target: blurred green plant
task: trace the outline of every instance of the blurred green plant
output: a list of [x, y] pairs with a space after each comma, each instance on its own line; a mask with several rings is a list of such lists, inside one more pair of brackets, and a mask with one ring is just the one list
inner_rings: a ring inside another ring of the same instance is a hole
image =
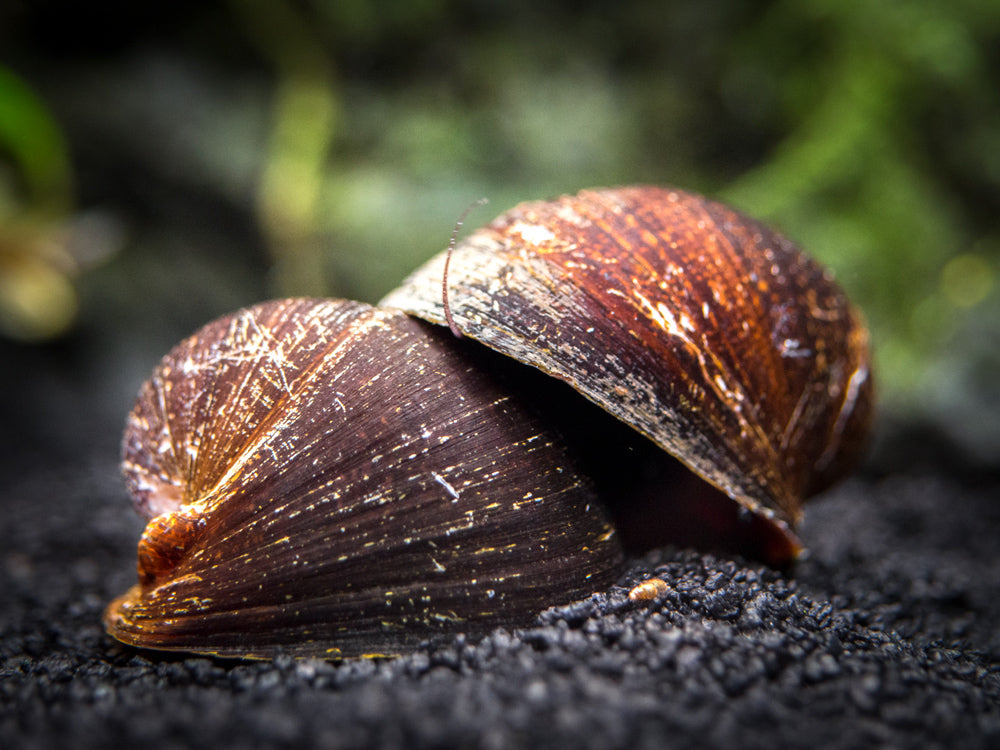
[[971, 317], [996, 306], [1000, 232], [995, 220], [978, 227], [974, 208], [963, 206], [962, 183], [996, 194], [1000, 184], [1000, 116], [990, 46], [981, 41], [1000, 29], [1000, 4], [965, 0], [950, 2], [876, 2], [809, 0], [774, 4], [734, 50], [736, 68], [757, 66], [742, 77], [778, 90], [776, 112], [787, 132], [770, 156], [722, 190], [722, 195], [752, 213], [773, 220], [832, 266], [868, 314], [875, 336], [876, 355], [890, 398], [920, 398], [940, 383], [927, 379], [930, 362], [944, 354], [948, 340]]
[[[270, 251], [272, 294], [333, 294], [374, 302], [445, 243], [462, 208], [483, 195], [491, 204], [468, 217], [473, 227], [515, 203], [601, 185], [644, 182], [673, 184], [719, 197], [774, 224], [833, 269], [872, 323], [882, 394], [917, 402], [947, 380], [950, 390], [967, 388], [954, 363], [975, 360], [969, 372], [987, 370], [991, 354], [985, 346], [956, 355], [1000, 310], [1000, 80], [995, 41], [1000, 35], [1000, 3], [979, 0], [744, 0], [740, 2], [665, 3], [660, 0], [509, 2], [284, 0], [232, 0], [205, 10], [154, 8], [146, 36], [96, 63], [89, 48], [79, 53], [85, 87], [67, 83], [60, 111], [81, 113], [97, 158], [111, 160], [101, 146], [113, 146], [116, 168], [142, 171], [142, 183], [175, 190], [187, 201], [209, 195], [243, 215], [251, 185], [254, 211]], [[206, 267], [222, 253], [210, 240], [203, 249], [180, 231], [170, 240]], [[23, 207], [29, 162], [18, 156], [3, 188]], [[24, 133], [44, 129], [7, 126], [0, 135], [6, 151], [22, 154]], [[237, 267], [254, 251], [238, 237], [229, 260]], [[105, 190], [124, 206], [148, 196], [117, 193], [126, 185]], [[18, 111], [41, 107], [6, 93]], [[159, 37], [162, 18], [169, 17], [177, 34]], [[158, 194], [153, 213], [177, 211]], [[223, 284], [204, 282], [204, 294], [220, 297]], [[234, 282], [231, 299], [250, 294]]]
[[338, 129], [339, 100], [332, 60], [306, 16], [291, 3], [280, 0], [231, 0], [231, 6], [257, 48], [273, 65], [277, 74], [277, 85], [271, 110], [272, 130], [258, 190], [258, 208], [262, 227], [272, 255], [272, 286], [278, 295], [305, 294], [319, 296], [329, 291], [332, 284], [323, 260], [321, 225], [321, 196], [332, 145]]
[[70, 328], [77, 311], [77, 296], [71, 279], [77, 266], [66, 248], [63, 224], [72, 203], [72, 173], [65, 141], [59, 128], [44, 105], [26, 84], [9, 70], [0, 66], [0, 333], [17, 339], [31, 341], [55, 337]]
[[[940, 362], [952, 357], [949, 341], [1000, 305], [1000, 233], [987, 195], [1000, 192], [1000, 100], [992, 40], [1000, 33], [1000, 4], [975, 0], [799, 0], [698, 6], [632, 0], [618, 5], [555, 3], [544, 8], [516, 0], [502, 10], [489, 4], [471, 6], [463, 15], [447, 0], [372, 5], [359, 2], [231, 0], [230, 6], [276, 78], [271, 104], [271, 135], [261, 168], [257, 207], [274, 262], [273, 289], [278, 294], [335, 293], [373, 301], [445, 242], [453, 221], [468, 202], [485, 194], [495, 212], [519, 202], [592, 186], [637, 182], [671, 183], [708, 192], [776, 225], [833, 268], [872, 323], [882, 393], [900, 401], [919, 399], [942, 383]], [[470, 226], [489, 217], [482, 209], [469, 219]]]

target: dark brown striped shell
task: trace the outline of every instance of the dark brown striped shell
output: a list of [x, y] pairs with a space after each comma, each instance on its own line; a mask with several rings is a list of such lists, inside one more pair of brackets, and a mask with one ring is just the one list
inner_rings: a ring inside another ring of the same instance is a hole
[[[805, 497], [829, 485], [853, 464], [870, 421], [872, 396], [867, 330], [829, 273], [782, 236], [723, 205], [682, 191], [649, 186], [587, 191], [575, 196], [519, 205], [455, 246], [451, 262], [447, 296], [455, 323], [464, 334], [562, 380], [666, 450], [732, 500], [729, 525], [745, 524], [736, 509], [743, 506], [761, 520], [745, 537], [779, 533], [759, 554], [774, 563], [789, 559], [799, 550], [793, 531]], [[442, 252], [381, 301], [439, 324], [446, 323], [441, 287], [446, 255]], [[644, 534], [653, 521], [640, 519], [636, 524]]]
[[122, 442], [124, 473], [136, 506], [149, 521], [138, 548], [138, 584], [108, 607], [104, 620], [111, 635], [131, 645], [243, 657], [268, 657], [278, 654], [330, 657], [401, 653], [433, 635], [529, 624], [540, 610], [605, 589], [620, 572], [623, 553], [590, 483], [546, 425], [494, 372], [489, 353], [473, 342], [456, 342], [449, 332], [394, 312], [349, 302], [298, 299], [261, 304], [209, 324], [168, 354], [142, 389]]

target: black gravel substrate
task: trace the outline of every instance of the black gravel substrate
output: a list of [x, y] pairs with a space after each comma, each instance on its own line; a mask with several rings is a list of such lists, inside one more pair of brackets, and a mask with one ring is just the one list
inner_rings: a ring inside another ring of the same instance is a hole
[[[130, 512], [111, 460], [86, 465], [41, 467], [7, 484], [2, 496], [0, 619], [0, 748], [45, 747], [455, 747], [987, 747], [1000, 745], [1000, 562], [996, 554], [1000, 517], [996, 482], [962, 482], [936, 474], [857, 478], [811, 506], [804, 535], [812, 554], [789, 575], [739, 561], [670, 548], [635, 562], [623, 584], [577, 604], [544, 612], [535, 629], [495, 633], [478, 643], [440, 642], [397, 661], [332, 663], [283, 659], [262, 663], [216, 662], [208, 659], [164, 657], [119, 646], [103, 633], [99, 620], [105, 603], [131, 583], [138, 522]], [[655, 603], [634, 605], [625, 598], [626, 586], [652, 572], [669, 582], [669, 590]]]
[[[543, 612], [532, 630], [494, 633], [480, 642], [441, 641], [397, 661], [328, 663], [320, 661], [227, 662], [137, 652], [108, 638], [101, 627], [101, 610], [135, 580], [135, 547], [142, 525], [131, 509], [116, 468], [116, 444], [125, 407], [72, 352], [6, 350], [0, 371], [0, 597], [0, 749], [42, 748], [407, 747], [781, 748], [786, 747], [1000, 747], [1000, 477], [986, 466], [968, 464], [931, 430], [884, 429], [866, 470], [810, 505], [802, 533], [811, 555], [789, 573], [738, 560], [668, 548], [635, 562], [620, 585], [577, 604]], [[659, 601], [636, 605], [626, 599], [627, 588], [652, 572], [670, 584]]]

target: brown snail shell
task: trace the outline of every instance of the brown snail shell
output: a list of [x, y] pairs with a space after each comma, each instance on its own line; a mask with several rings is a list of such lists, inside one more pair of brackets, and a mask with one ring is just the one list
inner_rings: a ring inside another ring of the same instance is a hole
[[[746, 525], [740, 506], [753, 513], [746, 538], [771, 534], [759, 553], [774, 563], [789, 559], [800, 550], [793, 532], [804, 498], [826, 487], [853, 464], [870, 421], [872, 397], [867, 330], [830, 273], [777, 233], [723, 205], [683, 191], [651, 186], [586, 191], [551, 201], [520, 204], [457, 244], [451, 257], [446, 298], [455, 323], [464, 334], [562, 380], [660, 446], [735, 502], [727, 512], [714, 497], [712, 514], [728, 512], [730, 525]], [[447, 319], [442, 290], [445, 252], [430, 260], [381, 302], [442, 325]]]
[[397, 654], [438, 633], [526, 625], [544, 608], [588, 595], [614, 582], [623, 562], [619, 542], [587, 479], [541, 419], [494, 376], [489, 351], [401, 313], [343, 301], [298, 299], [264, 303], [212, 322], [168, 353], [142, 389], [123, 438], [123, 470], [136, 506], [149, 521], [138, 548], [139, 583], [108, 607], [104, 623], [113, 637], [136, 646], [245, 657]]

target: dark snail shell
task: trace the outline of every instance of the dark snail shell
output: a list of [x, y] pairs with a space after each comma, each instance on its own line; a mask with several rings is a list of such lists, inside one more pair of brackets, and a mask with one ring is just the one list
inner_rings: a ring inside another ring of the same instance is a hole
[[[660, 446], [730, 498], [730, 523], [746, 525], [746, 508], [753, 513], [746, 537], [772, 534], [762, 556], [779, 563], [799, 550], [793, 531], [804, 498], [830, 484], [854, 462], [870, 419], [872, 396], [867, 331], [829, 272], [773, 231], [721, 204], [681, 191], [644, 186], [590, 191], [552, 201], [520, 204], [456, 245], [450, 262], [447, 297], [454, 322], [465, 335], [559, 378]], [[428, 262], [381, 302], [439, 324], [446, 322], [442, 288], [445, 252]], [[715, 497], [712, 513], [723, 509]]]
[[299, 299], [264, 303], [211, 323], [169, 352], [143, 387], [123, 438], [123, 464], [128, 487], [140, 512], [150, 519], [138, 547], [139, 583], [109, 607], [104, 620], [113, 637], [136, 646], [244, 657], [270, 657], [277, 653], [327, 657], [399, 653], [438, 633], [526, 625], [544, 608], [585, 596], [612, 583], [621, 570], [622, 550], [590, 484], [537, 415], [493, 376], [483, 348], [399, 313], [348, 302]]

